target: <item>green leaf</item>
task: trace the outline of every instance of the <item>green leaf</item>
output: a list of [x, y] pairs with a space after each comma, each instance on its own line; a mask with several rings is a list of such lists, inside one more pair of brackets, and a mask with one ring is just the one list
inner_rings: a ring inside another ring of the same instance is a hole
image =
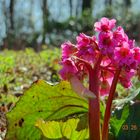
[[118, 140], [139, 140], [140, 136], [140, 103], [139, 101], [137, 102], [132, 105], [130, 105], [128, 111], [129, 113], [119, 132], [118, 135]]
[[115, 136], [117, 140], [135, 140], [139, 139], [140, 133], [140, 108], [140, 102], [139, 97], [140, 99], [139, 89], [138, 89], [133, 93], [132, 93], [127, 97], [124, 99], [122, 99], [118, 100], [116, 109], [115, 110], [112, 117], [111, 116], [110, 125], [110, 132]]
[[100, 100], [100, 122], [102, 126], [103, 124], [105, 111], [105, 104], [103, 100]]
[[46, 122], [42, 120], [38, 120], [36, 124], [36, 125], [40, 130], [41, 128], [41, 130], [45, 137], [49, 138], [50, 139], [58, 139], [63, 138], [71, 140], [84, 140], [88, 138], [89, 137], [88, 134], [89, 134], [88, 129], [83, 129], [79, 131], [76, 131], [76, 129], [79, 121], [78, 117], [77, 119], [72, 118], [74, 119], [69, 119], [65, 122], [59, 121], [61, 122], [55, 121], [50, 121]]
[[8, 132], [6, 136], [6, 140], [15, 140], [13, 139], [20, 140], [28, 140], [32, 139], [37, 140], [42, 140], [42, 133], [34, 126], [36, 121], [41, 118], [47, 121], [53, 120], [57, 120], [65, 118], [68, 116], [75, 114], [83, 114], [88, 111], [88, 104], [86, 100], [81, 98], [77, 94], [73, 92], [68, 82], [64, 82], [64, 81], [54, 86], [47, 84], [45, 81], [39, 80], [30, 87], [20, 99], [17, 103], [16, 105], [11, 112], [7, 113], [8, 125]]
[[127, 118], [129, 113], [129, 109], [128, 105], [126, 105], [121, 109], [116, 109], [113, 115], [113, 118], [112, 116], [110, 120], [111, 130], [110, 129], [111, 133], [113, 133], [114, 136], [117, 137], [120, 130], [124, 122], [125, 122]]
[[77, 126], [76, 130], [79, 131], [81, 131], [83, 129], [88, 128], [88, 113], [86, 113], [80, 116], [79, 117], [80, 120], [79, 121], [77, 125]]

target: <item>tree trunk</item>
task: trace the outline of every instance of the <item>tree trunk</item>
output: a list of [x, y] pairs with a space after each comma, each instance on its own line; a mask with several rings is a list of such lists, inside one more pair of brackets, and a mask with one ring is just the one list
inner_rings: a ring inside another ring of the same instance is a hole
[[45, 44], [45, 36], [47, 29], [48, 20], [49, 12], [48, 7], [47, 0], [42, 0], [42, 6], [43, 20], [43, 36], [42, 43]]
[[109, 5], [112, 6], [112, 0], [105, 0], [105, 5]]
[[125, 6], [127, 7], [131, 7], [132, 2], [130, 1], [132, 0], [124, 0]]
[[109, 4], [111, 7], [112, 3], [112, 0], [109, 0]]
[[9, 10], [10, 14], [10, 29], [13, 30], [14, 30], [14, 4], [15, 0], [10, 0]]
[[92, 0], [83, 0], [82, 7], [82, 11], [84, 11], [92, 8]]
[[73, 7], [72, 4], [72, 0], [69, 0], [70, 12], [70, 17], [72, 17], [72, 11]]
[[124, 17], [127, 17], [127, 15], [132, 4], [131, 0], [124, 0]]

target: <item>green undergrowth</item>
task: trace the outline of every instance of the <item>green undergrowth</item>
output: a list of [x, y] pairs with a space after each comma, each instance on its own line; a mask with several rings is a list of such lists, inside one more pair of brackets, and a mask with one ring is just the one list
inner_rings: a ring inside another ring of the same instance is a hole
[[[28, 48], [27, 50], [21, 51], [5, 50], [0, 52], [0, 95], [1, 93], [0, 100], [0, 104], [7, 104], [11, 102], [16, 102], [19, 97], [22, 96], [23, 92], [28, 89], [33, 82], [39, 79], [43, 79], [50, 82], [54, 83], [59, 81], [58, 71], [60, 69], [58, 64], [60, 59], [60, 50], [56, 48], [50, 49], [46, 49], [38, 53], [37, 53], [33, 50]], [[15, 100], [12, 99], [14, 98]]]

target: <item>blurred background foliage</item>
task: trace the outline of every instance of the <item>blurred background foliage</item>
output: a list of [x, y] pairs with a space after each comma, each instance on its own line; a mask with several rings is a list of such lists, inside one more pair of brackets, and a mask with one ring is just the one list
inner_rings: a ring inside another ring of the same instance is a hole
[[27, 47], [31, 47], [38, 51], [42, 50], [42, 45], [46, 44], [48, 46], [54, 46], [59, 47], [61, 43], [65, 40], [73, 40], [79, 32], [83, 32], [89, 34], [93, 34], [93, 23], [99, 19], [104, 16], [111, 18], [116, 18], [118, 22], [118, 25], [122, 25], [124, 27], [130, 38], [135, 38], [138, 45], [140, 41], [140, 27], [139, 29], [140, 21], [140, 0], [53, 0], [55, 1], [49, 0], [0, 0], [0, 37], [1, 49], [7, 48], [17, 50], [23, 50]]

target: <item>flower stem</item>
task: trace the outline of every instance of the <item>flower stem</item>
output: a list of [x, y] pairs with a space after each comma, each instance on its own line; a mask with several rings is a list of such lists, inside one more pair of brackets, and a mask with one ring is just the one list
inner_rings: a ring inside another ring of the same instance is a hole
[[101, 62], [101, 58], [102, 59], [100, 56], [99, 58], [94, 68], [95, 69], [90, 70], [89, 73], [89, 90], [91, 90], [96, 96], [96, 98], [94, 99], [89, 99], [89, 126], [90, 140], [101, 140], [100, 131], [100, 109], [99, 94], [99, 66]]
[[119, 76], [121, 70], [119, 69], [118, 69], [115, 74], [113, 80], [110, 90], [109, 95], [106, 106], [105, 114], [104, 119], [102, 131], [102, 140], [108, 140], [108, 128], [111, 112], [111, 107], [112, 103], [116, 88]]

